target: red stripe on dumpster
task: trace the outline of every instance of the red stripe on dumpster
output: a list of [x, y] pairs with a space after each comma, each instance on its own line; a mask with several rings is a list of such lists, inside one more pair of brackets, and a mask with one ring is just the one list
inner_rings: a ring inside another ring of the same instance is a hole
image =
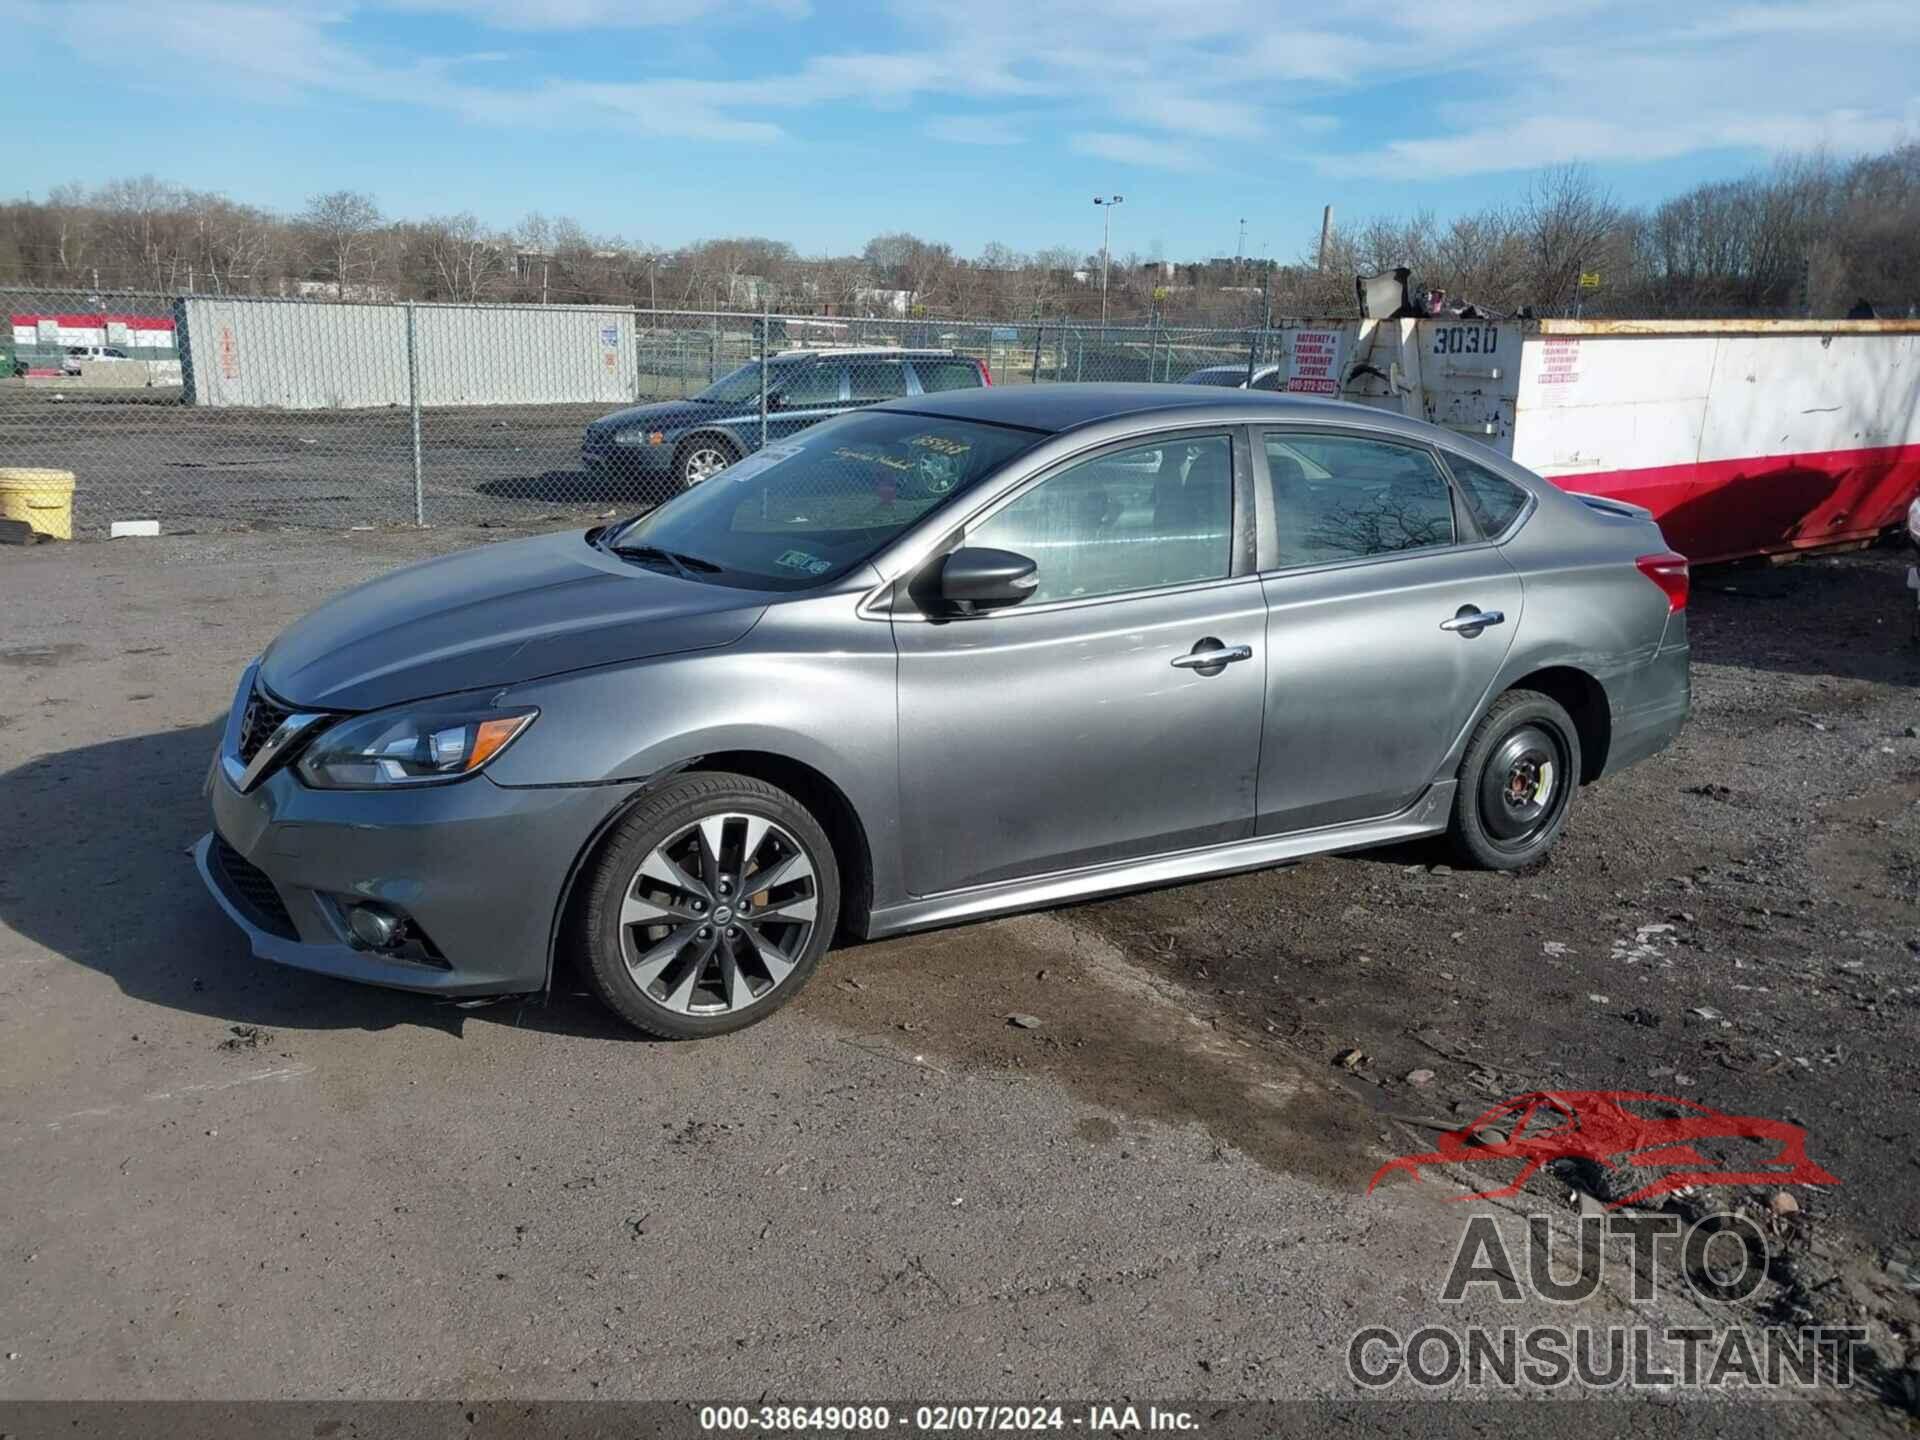
[[34, 315], [26, 314], [14, 314], [9, 318], [14, 327], [33, 327], [43, 320], [50, 320], [62, 328], [73, 329], [99, 329], [103, 323], [119, 323], [136, 330], [173, 331], [176, 325], [171, 317], [96, 312], [89, 314]]
[[1670, 546], [1697, 563], [1830, 545], [1870, 537], [1903, 521], [1906, 507], [1920, 490], [1920, 444], [1690, 463], [1553, 477], [1559, 487], [1625, 501], [1652, 510]]

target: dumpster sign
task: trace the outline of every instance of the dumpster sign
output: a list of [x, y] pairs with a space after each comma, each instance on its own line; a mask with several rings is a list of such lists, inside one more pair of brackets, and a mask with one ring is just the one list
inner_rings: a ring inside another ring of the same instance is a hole
[[1291, 332], [1288, 374], [1285, 386], [1286, 392], [1334, 396], [1339, 394], [1346, 332], [1339, 329], [1305, 329]]

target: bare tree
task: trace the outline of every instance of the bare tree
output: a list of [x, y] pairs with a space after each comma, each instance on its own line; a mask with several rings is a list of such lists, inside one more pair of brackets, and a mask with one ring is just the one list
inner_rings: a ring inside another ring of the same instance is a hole
[[1611, 243], [1621, 238], [1622, 213], [1584, 165], [1563, 165], [1536, 173], [1519, 206], [1517, 220], [1527, 266], [1526, 283], [1536, 309], [1569, 309], [1577, 292], [1582, 272], [1598, 267]]
[[342, 190], [313, 196], [299, 220], [306, 235], [310, 262], [323, 278], [334, 282], [337, 298], [344, 298], [349, 283], [370, 283], [376, 270], [379, 256], [377, 241], [385, 221], [371, 197], [360, 192]]
[[499, 240], [487, 233], [479, 220], [468, 211], [454, 215], [430, 218], [415, 228], [415, 240], [437, 293], [446, 298], [470, 302], [480, 299], [493, 278], [504, 269], [505, 261]]
[[149, 175], [113, 182], [96, 191], [90, 200], [99, 218], [98, 233], [114, 267], [152, 289], [170, 289], [185, 281], [193, 250], [189, 191]]
[[[902, 232], [876, 236], [861, 255], [801, 260], [787, 243], [762, 237], [717, 238], [663, 254], [594, 232], [584, 223], [529, 214], [512, 235], [490, 241], [477, 219], [462, 214], [388, 228], [369, 198], [350, 191], [319, 196], [292, 218], [143, 175], [95, 187], [59, 186], [43, 200], [0, 201], [0, 279], [162, 290], [194, 285], [228, 294], [277, 290], [289, 279], [321, 277], [342, 298], [378, 275], [407, 296], [541, 298], [543, 275], [554, 299], [595, 302], [851, 308], [863, 289], [899, 288], [910, 306], [1001, 317], [1098, 315], [1098, 289], [1075, 275], [1099, 267], [1064, 247], [1027, 253], [997, 242], [964, 261], [945, 244]], [[1553, 314], [1583, 295], [1590, 312], [1631, 315], [1846, 313], [1863, 297], [1888, 315], [1920, 306], [1920, 144], [1841, 163], [1820, 155], [1786, 160], [1744, 178], [1700, 184], [1647, 211], [1623, 210], [1578, 166], [1538, 174], [1521, 201], [1437, 221], [1425, 213], [1358, 221], [1331, 233], [1326, 268], [1316, 266], [1311, 235], [1297, 264], [1271, 269], [1272, 314], [1280, 317], [1351, 314], [1354, 275], [1406, 263], [1420, 283], [1507, 314], [1527, 304]], [[1181, 262], [1172, 275], [1121, 259], [1111, 273], [1117, 318], [1139, 318], [1148, 307], [1167, 324], [1244, 324], [1264, 316], [1269, 266], [1218, 256]], [[1581, 290], [1580, 274], [1601, 272], [1601, 290]]]
[[932, 293], [952, 269], [955, 261], [950, 246], [926, 241], [907, 232], [894, 232], [874, 237], [865, 247], [863, 257], [879, 279], [894, 288], [906, 291], [909, 310], [930, 303]]

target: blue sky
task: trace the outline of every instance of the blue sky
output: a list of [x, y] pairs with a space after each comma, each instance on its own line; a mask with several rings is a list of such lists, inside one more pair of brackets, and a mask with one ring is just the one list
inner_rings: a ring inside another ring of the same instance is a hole
[[1586, 161], [1621, 201], [1644, 203], [1704, 178], [1741, 174], [1780, 152], [1820, 148], [1845, 156], [1920, 136], [1920, 3], [1878, 0], [1672, 1], [1380, 0], [1353, 9], [1270, 0], [572, 0], [404, 0], [0, 0], [0, 51], [10, 55], [0, 120], [9, 139], [2, 187], [15, 194], [146, 173], [287, 211], [325, 189], [365, 189], [394, 217], [469, 211], [505, 228], [530, 211], [575, 217], [592, 232], [663, 247], [726, 234], [769, 234], [811, 254], [856, 250], [875, 232], [907, 228], [974, 255], [985, 243], [1098, 251], [1097, 194], [1122, 193], [1113, 251], [1178, 259], [1233, 252], [1243, 216], [1249, 253], [1294, 259], [1310, 246], [1325, 202], [1344, 220], [1426, 209], [1441, 217], [1514, 197], [1541, 164]]

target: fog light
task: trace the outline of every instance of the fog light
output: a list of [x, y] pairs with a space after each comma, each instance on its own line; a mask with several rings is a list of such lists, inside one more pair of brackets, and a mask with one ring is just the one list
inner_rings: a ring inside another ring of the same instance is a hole
[[351, 906], [347, 916], [349, 927], [356, 939], [369, 949], [382, 950], [390, 948], [399, 940], [403, 925], [401, 917], [382, 907], [370, 903]]

